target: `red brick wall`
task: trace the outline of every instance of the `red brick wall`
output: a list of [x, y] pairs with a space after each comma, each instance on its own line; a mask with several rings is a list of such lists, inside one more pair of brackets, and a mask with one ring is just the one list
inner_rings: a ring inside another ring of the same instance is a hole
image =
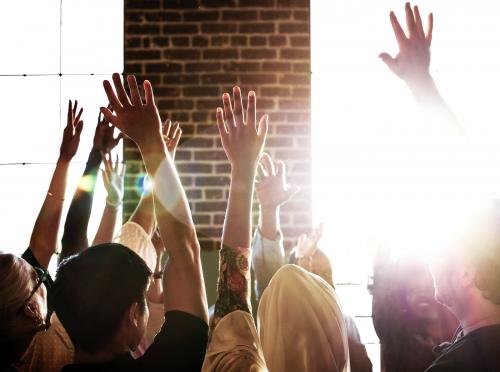
[[[219, 140], [215, 120], [215, 108], [221, 104], [221, 94], [238, 85], [246, 92], [251, 89], [256, 91], [259, 112], [270, 114], [270, 125], [266, 149], [273, 156], [286, 162], [290, 182], [301, 186], [302, 191], [282, 209], [282, 225], [287, 245], [301, 232], [311, 228], [310, 113], [310, 55], [309, 0], [125, 0], [125, 73], [135, 73], [140, 80], [149, 79], [155, 88], [156, 100], [163, 120], [168, 117], [180, 122], [184, 133], [182, 143], [177, 153], [176, 162], [189, 198], [202, 245], [206, 249], [214, 249], [220, 238], [227, 198], [229, 179], [229, 166]], [[124, 150], [127, 164], [125, 218], [131, 213], [138, 200], [134, 185], [143, 169], [137, 149], [129, 142]]]

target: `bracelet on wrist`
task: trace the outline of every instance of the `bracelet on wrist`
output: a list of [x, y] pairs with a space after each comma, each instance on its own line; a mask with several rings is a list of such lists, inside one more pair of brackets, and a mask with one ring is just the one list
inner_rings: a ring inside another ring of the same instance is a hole
[[[55, 197], [53, 193], [49, 191], [48, 190], [47, 195], [50, 197]], [[64, 198], [57, 198], [61, 201], [63, 201], [66, 199]]]
[[157, 271], [153, 273], [153, 279], [162, 279], [163, 277], [164, 272], [162, 269], [161, 271]]
[[108, 196], [106, 199], [106, 204], [111, 207], [115, 208], [119, 208], [122, 204], [123, 203], [119, 200], [117, 201], [111, 200]]

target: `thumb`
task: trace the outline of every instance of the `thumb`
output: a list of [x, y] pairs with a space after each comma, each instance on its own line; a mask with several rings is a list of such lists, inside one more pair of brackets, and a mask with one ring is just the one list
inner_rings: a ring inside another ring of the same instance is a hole
[[380, 53], [378, 57], [390, 68], [392, 69], [395, 66], [396, 62], [395, 58], [394, 58], [390, 55], [389, 54], [384, 52], [385, 53]]
[[267, 114], [262, 117], [261, 118], [259, 122], [258, 127], [257, 133], [259, 137], [260, 137], [264, 142], [266, 137], [268, 129], [268, 123], [269, 117]]
[[296, 194], [300, 191], [300, 187], [295, 185], [293, 185], [287, 190], [288, 198], [289, 199], [290, 199]]

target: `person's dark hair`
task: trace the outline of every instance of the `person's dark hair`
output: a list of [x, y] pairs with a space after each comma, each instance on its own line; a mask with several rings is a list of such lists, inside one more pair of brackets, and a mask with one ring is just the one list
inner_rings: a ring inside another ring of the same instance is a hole
[[97, 351], [114, 337], [117, 331], [125, 313], [135, 301], [143, 311], [147, 303], [145, 298], [151, 272], [145, 262], [135, 253], [121, 244], [107, 243], [88, 248], [81, 253], [63, 260], [58, 268], [57, 277], [53, 287], [53, 303], [56, 312], [76, 348], [92, 353]]

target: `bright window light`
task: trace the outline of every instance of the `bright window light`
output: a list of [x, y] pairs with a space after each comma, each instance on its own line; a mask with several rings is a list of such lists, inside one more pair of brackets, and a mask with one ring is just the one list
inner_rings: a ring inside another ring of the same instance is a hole
[[[411, 253], [429, 254], [445, 235], [450, 227], [458, 226], [465, 210], [473, 210], [483, 198], [498, 194], [500, 190], [499, 168], [500, 160], [500, 123], [498, 119], [498, 88], [500, 81], [500, 25], [496, 19], [500, 5], [491, 1], [459, 2], [418, 1], [426, 28], [428, 12], [434, 12], [431, 71], [442, 94], [462, 124], [468, 139], [464, 140], [453, 135], [437, 137], [419, 120], [420, 116], [409, 90], [401, 80], [392, 74], [378, 57], [380, 52], [397, 53], [397, 45], [389, 20], [389, 12], [393, 9], [404, 26], [404, 1], [312, 0], [311, 5], [313, 158], [314, 222], [326, 222], [323, 246], [330, 256], [334, 266], [334, 276], [344, 308], [358, 316], [356, 320], [365, 341], [373, 343], [373, 331], [369, 321], [363, 326], [361, 319], [371, 315], [371, 300], [367, 292], [341, 284], [351, 283], [364, 288], [370, 275], [374, 250], [381, 245], [390, 246], [395, 256]], [[369, 349], [373, 361], [379, 360], [375, 342]]]
[[59, 50], [60, 18], [60, 0], [16, 0], [14, 1], [1, 1], [0, 6], [0, 27], [2, 58], [0, 58], [0, 75], [9, 74], [59, 74], [60, 55]]
[[[63, 129], [66, 124], [66, 112], [69, 99], [77, 99], [83, 109], [84, 127], [78, 152], [72, 162], [68, 173], [66, 199], [60, 233], [72, 197], [84, 168], [91, 148], [100, 107], [107, 104], [101, 80], [109, 78], [112, 72], [123, 70], [123, 1], [71, 0], [19, 0], [2, 2], [0, 6], [0, 31], [4, 37], [1, 43], [3, 54], [0, 60], [0, 76], [2, 108], [0, 126], [2, 133], [0, 137], [0, 169], [3, 181], [0, 185], [0, 199], [4, 212], [1, 218], [1, 224], [4, 232], [0, 250], [20, 254], [27, 248], [34, 223], [47, 191], [59, 152]], [[91, 219], [89, 225], [89, 241], [91, 242], [97, 230], [105, 203], [106, 193], [99, 175], [95, 193]], [[121, 145], [114, 153], [122, 153]]]

